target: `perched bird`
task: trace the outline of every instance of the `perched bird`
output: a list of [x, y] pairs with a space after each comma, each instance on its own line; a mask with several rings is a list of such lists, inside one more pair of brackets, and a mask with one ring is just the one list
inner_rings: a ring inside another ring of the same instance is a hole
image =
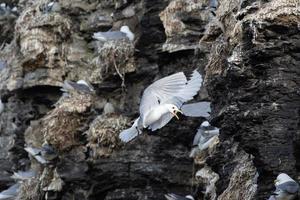
[[284, 173], [280, 173], [277, 177], [277, 178], [275, 181], [274, 180], [276, 189], [274, 193], [270, 196], [269, 200], [292, 200], [296, 197], [299, 190], [299, 184], [289, 176], [288, 175]]
[[24, 148], [27, 152], [35, 158], [38, 162], [42, 164], [45, 164], [49, 163], [46, 159], [41, 156], [41, 149], [31, 147], [28, 147]]
[[88, 83], [86, 81], [82, 80], [77, 81], [76, 83], [68, 80], [65, 80], [62, 88], [60, 89], [65, 92], [77, 91], [85, 93], [90, 93], [94, 92], [94, 88]]
[[210, 0], [209, 3], [209, 7], [212, 9], [216, 10], [218, 6], [218, 0]]
[[184, 103], [192, 99], [197, 93], [200, 88], [202, 83], [202, 79], [200, 74], [195, 70], [191, 77], [189, 81], [182, 71], [180, 72], [163, 78], [153, 83], [144, 90], [141, 100], [139, 109], [140, 115], [135, 121], [132, 127], [121, 132], [119, 136], [123, 142], [127, 142], [135, 138], [137, 135], [142, 133], [142, 129], [145, 128], [152, 129], [150, 130], [154, 131], [161, 128], [167, 124], [174, 116], [178, 119], [177, 112], [183, 113], [179, 109], [182, 105]]
[[11, 12], [11, 8], [4, 3], [1, 3], [0, 6], [0, 15], [3, 15], [1, 16], [6, 15], [6, 16], [9, 15]]
[[209, 3], [209, 9], [211, 14], [215, 17], [216, 17], [216, 12], [218, 5], [218, 0], [210, 0]]
[[11, 200], [15, 199], [15, 198], [17, 195], [19, 190], [20, 184], [17, 183], [17, 184], [12, 185], [12, 186], [5, 190], [0, 193], [0, 200]]
[[204, 117], [206, 118], [210, 116], [211, 109], [210, 106], [210, 102], [206, 102], [205, 101], [201, 102], [193, 103], [183, 105], [181, 108], [182, 111], [185, 116], [192, 117]]
[[104, 114], [108, 114], [115, 113], [115, 109], [112, 103], [108, 102], [104, 105], [103, 112]]
[[93, 34], [93, 38], [104, 42], [112, 40], [119, 40], [128, 38], [130, 41], [134, 41], [135, 36], [134, 33], [132, 33], [128, 26], [122, 26], [120, 29], [120, 31], [113, 31], [101, 32], [97, 32]]
[[11, 8], [10, 6], [5, 3], [1, 3], [0, 6], [0, 16], [4, 16], [9, 17], [7, 16], [16, 17], [17, 12], [17, 8], [15, 7]]
[[53, 12], [57, 12], [61, 11], [61, 7], [59, 3], [57, 2], [50, 2], [48, 5], [48, 7], [51, 9], [49, 10]]
[[17, 7], [13, 7], [12, 10], [12, 12], [17, 12], [18, 11]]
[[11, 177], [16, 180], [24, 180], [32, 178], [36, 176], [36, 172], [34, 171], [28, 170], [30, 171], [22, 171], [14, 172], [14, 173]]
[[54, 160], [58, 156], [56, 152], [49, 144], [45, 143], [42, 147], [41, 149], [32, 147], [28, 147], [24, 148], [29, 154], [33, 156], [36, 160], [42, 164], [47, 164]]
[[0, 115], [2, 113], [4, 109], [4, 105], [1, 99], [0, 100]]
[[0, 70], [2, 70], [7, 67], [7, 63], [4, 61], [0, 60]]
[[219, 134], [219, 129], [210, 125], [208, 121], [204, 121], [200, 126], [195, 136], [193, 142], [193, 146], [190, 155], [190, 157], [194, 157], [201, 151], [206, 149], [218, 138]]
[[55, 157], [56, 159], [58, 155], [57, 153], [53, 147], [47, 143], [44, 143], [42, 146], [41, 152], [42, 158], [43, 156], [46, 160], [51, 161], [55, 159]]
[[58, 12], [62, 9], [61, 8], [58, 2], [56, 2], [52, 1], [48, 3], [44, 5], [43, 4], [42, 11], [43, 13]]
[[164, 195], [167, 200], [195, 200], [195, 198], [191, 195], [182, 196], [172, 193], [168, 193], [170, 194], [166, 194]]

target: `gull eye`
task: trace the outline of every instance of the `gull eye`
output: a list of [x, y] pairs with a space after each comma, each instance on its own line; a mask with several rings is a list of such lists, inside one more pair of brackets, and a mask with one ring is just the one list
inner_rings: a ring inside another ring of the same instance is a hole
[[172, 109], [175, 109], [175, 107], [172, 107]]

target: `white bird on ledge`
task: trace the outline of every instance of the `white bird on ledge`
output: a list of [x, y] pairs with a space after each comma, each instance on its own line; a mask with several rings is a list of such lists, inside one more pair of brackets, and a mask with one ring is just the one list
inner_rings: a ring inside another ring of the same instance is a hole
[[122, 26], [120, 29], [120, 31], [116, 31], [98, 32], [93, 34], [93, 38], [104, 42], [114, 40], [119, 40], [128, 38], [130, 41], [134, 41], [135, 36], [134, 33], [132, 33], [128, 26]]

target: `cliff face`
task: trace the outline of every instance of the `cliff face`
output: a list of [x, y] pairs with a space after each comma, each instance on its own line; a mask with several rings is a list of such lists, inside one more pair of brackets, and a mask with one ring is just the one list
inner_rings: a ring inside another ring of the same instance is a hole
[[[215, 49], [211, 57], [222, 55], [220, 61], [216, 63], [211, 63], [206, 66], [207, 72], [206, 77], [208, 89], [213, 101], [214, 109], [213, 117], [216, 123], [222, 127], [222, 137], [226, 140], [232, 137], [248, 153], [254, 156], [254, 164], [259, 173], [257, 198], [266, 197], [272, 188], [272, 181], [279, 172], [285, 172], [295, 177], [299, 174], [298, 169], [299, 121], [299, 92], [298, 88], [299, 82], [299, 66], [298, 52], [299, 30], [298, 26], [299, 18], [299, 2], [289, 1], [272, 1], [264, 3], [260, 2], [246, 3], [231, 2], [230, 10], [235, 8], [236, 12], [226, 14], [218, 10], [217, 14], [224, 25], [225, 34], [220, 42], [215, 43]], [[222, 49], [221, 53], [217, 53], [218, 49]]]
[[[197, 189], [206, 194], [198, 194], [198, 199], [232, 200], [237, 199], [266, 199], [273, 189], [273, 181], [279, 172], [285, 172], [297, 179], [299, 175], [299, 156], [300, 134], [299, 130], [300, 98], [299, 42], [300, 2], [293, 0], [256, 1], [252, 0], [163, 0], [117, 0], [95, 1], [61, 0], [53, 2], [44, 0], [32, 1], [5, 1], [10, 8], [0, 10], [1, 43], [0, 60], [0, 87], [4, 110], [0, 115], [0, 190], [5, 189], [14, 182], [10, 177], [13, 171], [35, 169], [37, 176], [22, 183], [16, 199], [105, 199], [109, 200], [126, 199], [164, 199], [163, 194], [170, 192], [187, 194]], [[147, 131], [132, 142], [124, 145], [118, 138], [119, 131], [129, 127], [137, 115], [140, 97], [144, 88], [157, 79], [175, 72], [182, 71], [189, 73], [196, 68], [202, 73], [205, 82], [195, 101], [210, 100], [212, 111], [209, 121], [221, 130], [218, 144], [194, 159], [188, 158], [194, 134], [204, 118], [181, 117], [179, 121], [173, 120], [165, 127], [154, 133]], [[92, 38], [93, 33], [98, 31], [117, 30], [123, 25], [128, 25], [135, 34], [135, 39], [132, 43], [126, 40], [102, 43]], [[25, 152], [24, 147], [40, 148], [46, 143], [50, 144], [58, 155], [48, 163], [43, 166]], [[63, 85], [64, 80], [76, 81], [81, 79], [88, 81], [95, 89], [89, 92], [71, 91], [63, 95], [60, 89]], [[109, 101], [114, 107], [116, 112], [110, 113], [103, 112]]]

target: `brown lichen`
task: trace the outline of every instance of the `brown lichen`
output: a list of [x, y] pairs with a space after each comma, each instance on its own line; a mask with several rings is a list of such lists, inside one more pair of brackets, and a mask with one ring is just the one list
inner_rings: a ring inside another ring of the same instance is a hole
[[112, 114], [108, 114], [110, 115], [102, 115], [97, 117], [91, 124], [89, 130], [85, 132], [88, 142], [87, 147], [88, 145], [91, 149], [91, 156], [94, 160], [100, 157], [107, 157], [111, 155], [114, 149], [116, 149], [120, 147], [121, 143], [118, 137], [120, 132], [128, 127], [129, 119], [120, 115]]
[[41, 199], [43, 195], [42, 194], [40, 190], [40, 186], [39, 183], [40, 183], [38, 178], [33, 178], [23, 181], [21, 185], [20, 186], [16, 200], [34, 200]]
[[67, 149], [77, 144], [78, 144], [81, 130], [89, 116], [84, 115], [87, 113], [93, 104], [93, 96], [88, 94], [81, 94], [74, 92], [75, 93], [66, 94], [60, 99], [56, 105], [56, 108], [50, 112], [42, 119], [41, 126], [41, 131], [44, 136], [44, 140], [55, 147], [60, 151]]
[[122, 84], [124, 84], [125, 78], [125, 74], [131, 72], [135, 71], [135, 64], [133, 56], [134, 54], [135, 49], [133, 44], [126, 39], [118, 41], [108, 41], [98, 47], [98, 52], [99, 56], [95, 58], [95, 65], [100, 66], [101, 71], [100, 72], [101, 76], [103, 79], [110, 75], [114, 75], [117, 74], [122, 80]]
[[56, 105], [56, 109], [60, 109], [61, 110], [64, 112], [75, 113], [83, 113], [87, 111], [93, 104], [93, 96], [88, 94], [81, 94], [75, 91], [71, 92], [70, 92], [64, 96], [58, 101]]
[[44, 139], [59, 150], [64, 150], [69, 148], [77, 144], [78, 144], [78, 129], [82, 126], [85, 121], [85, 117], [81, 115], [76, 113], [65, 112], [64, 110], [58, 109], [54, 109], [49, 115], [44, 118], [43, 119], [43, 127], [41, 130], [44, 135]]

